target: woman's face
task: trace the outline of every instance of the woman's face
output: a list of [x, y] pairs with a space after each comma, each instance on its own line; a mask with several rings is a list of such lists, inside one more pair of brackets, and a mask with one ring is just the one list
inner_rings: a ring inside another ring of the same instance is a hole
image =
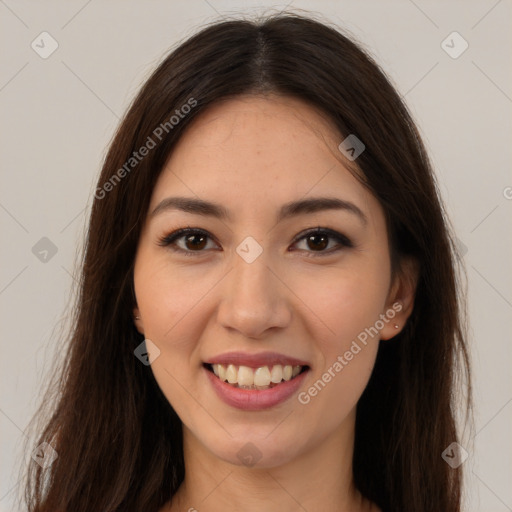
[[[348, 438], [353, 434], [355, 408], [372, 372], [379, 341], [394, 336], [404, 324], [406, 308], [395, 303], [401, 286], [391, 280], [389, 248], [383, 211], [378, 202], [344, 167], [342, 154], [337, 148], [342, 140], [333, 127], [311, 107], [295, 99], [279, 97], [242, 97], [216, 104], [195, 120], [180, 140], [156, 184], [136, 256], [134, 276], [139, 331], [144, 334], [152, 361], [151, 368], [160, 388], [183, 422], [185, 435], [208, 454], [232, 463], [275, 467], [317, 448], [327, 439]], [[171, 236], [179, 229], [197, 230], [175, 236]]]

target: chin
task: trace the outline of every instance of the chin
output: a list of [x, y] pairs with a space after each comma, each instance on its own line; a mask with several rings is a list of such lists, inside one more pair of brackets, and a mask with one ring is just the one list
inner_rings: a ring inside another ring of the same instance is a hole
[[236, 466], [259, 469], [268, 469], [278, 467], [289, 463], [297, 457], [298, 453], [298, 446], [291, 441], [287, 436], [281, 437], [269, 435], [266, 439], [256, 435], [252, 436], [246, 433], [238, 438], [237, 437], [229, 438], [223, 443], [214, 443], [205, 445], [215, 457]]

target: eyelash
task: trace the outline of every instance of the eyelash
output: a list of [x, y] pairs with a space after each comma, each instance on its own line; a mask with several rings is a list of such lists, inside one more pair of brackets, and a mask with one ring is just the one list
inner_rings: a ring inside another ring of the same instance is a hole
[[[301, 233], [294, 239], [293, 244], [295, 244], [309, 236], [316, 235], [325, 235], [334, 240], [338, 243], [339, 247], [333, 250], [332, 248], [326, 251], [305, 251], [311, 253], [308, 257], [320, 257], [331, 254], [338, 251], [342, 248], [353, 248], [354, 244], [348, 237], [329, 228], [324, 228], [318, 227], [316, 228], [307, 230]], [[188, 235], [202, 235], [214, 240], [207, 231], [197, 228], [190, 228], [179, 229], [159, 239], [158, 244], [163, 247], [167, 247], [175, 252], [179, 252], [187, 256], [192, 257], [200, 255], [204, 250], [191, 251], [177, 247], [173, 244], [178, 240]]]

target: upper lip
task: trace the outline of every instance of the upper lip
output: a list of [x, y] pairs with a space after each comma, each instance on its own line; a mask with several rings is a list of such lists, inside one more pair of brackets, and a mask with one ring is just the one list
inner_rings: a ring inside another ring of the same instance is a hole
[[232, 364], [238, 366], [246, 366], [256, 368], [264, 366], [280, 365], [303, 366], [308, 366], [310, 365], [306, 362], [297, 358], [274, 352], [262, 352], [254, 354], [243, 352], [227, 352], [210, 358], [204, 363], [209, 364], [220, 364], [227, 365]]

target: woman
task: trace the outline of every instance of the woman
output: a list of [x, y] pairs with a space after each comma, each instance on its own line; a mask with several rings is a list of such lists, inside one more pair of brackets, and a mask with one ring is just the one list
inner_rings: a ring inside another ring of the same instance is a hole
[[453, 402], [455, 380], [469, 368], [457, 288], [455, 252], [428, 157], [408, 111], [379, 67], [351, 40], [326, 24], [295, 15], [279, 15], [256, 22], [234, 21], [215, 23], [174, 49], [147, 81], [120, 125], [103, 166], [92, 208], [75, 323], [61, 382], [61, 397], [37, 444], [58, 456], [49, 464], [32, 464], [26, 495], [30, 511], [79, 511], [278, 510], [460, 512], [461, 466], [447, 465], [441, 453], [458, 439], [454, 419], [458, 404]]

